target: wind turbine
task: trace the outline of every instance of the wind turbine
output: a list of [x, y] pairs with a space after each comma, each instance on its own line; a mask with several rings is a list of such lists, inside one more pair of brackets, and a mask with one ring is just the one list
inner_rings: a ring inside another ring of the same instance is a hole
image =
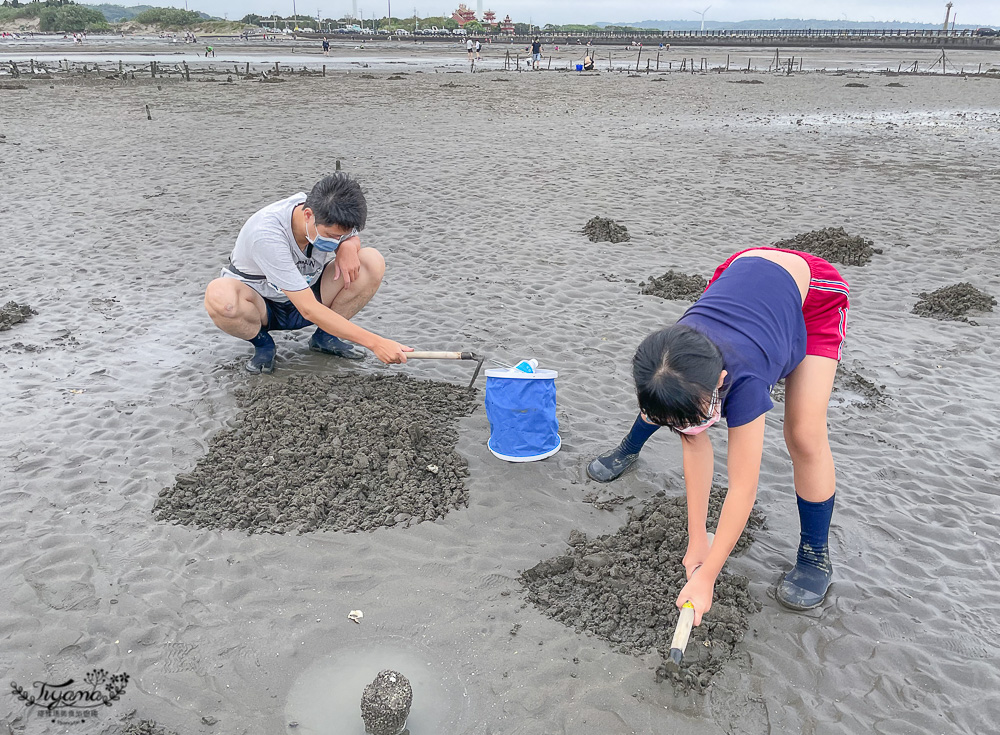
[[710, 10], [712, 6], [707, 6], [704, 11], [692, 11], [693, 13], [701, 16], [701, 26], [700, 30], [704, 32], [704, 28], [705, 16], [709, 9]]

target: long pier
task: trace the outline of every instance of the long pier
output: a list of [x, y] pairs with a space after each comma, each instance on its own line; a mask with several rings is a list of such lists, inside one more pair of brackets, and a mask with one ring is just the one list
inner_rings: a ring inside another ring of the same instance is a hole
[[[993, 50], [1000, 49], [1000, 37], [980, 36], [969, 30], [950, 31], [901, 29], [787, 30], [691, 31], [653, 31], [646, 33], [609, 33], [574, 34], [541, 32], [533, 35], [508, 35], [492, 33], [468, 34], [474, 37], [492, 39], [494, 45], [500, 43], [527, 44], [536, 36], [546, 44], [573, 45], [580, 43], [607, 46], [659, 45], [659, 43], [682, 46], [727, 47], [849, 48], [931, 49], [935, 48]], [[463, 37], [454, 35], [431, 35], [404, 33], [365, 35], [330, 33], [298, 33], [299, 38], [347, 38], [368, 43], [390, 40], [409, 40], [449, 42], [453, 43]]]

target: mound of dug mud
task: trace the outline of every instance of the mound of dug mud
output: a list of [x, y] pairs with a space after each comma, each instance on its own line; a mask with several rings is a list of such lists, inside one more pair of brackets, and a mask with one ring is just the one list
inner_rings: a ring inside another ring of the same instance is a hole
[[689, 275], [669, 270], [665, 274], [659, 277], [650, 277], [647, 282], [640, 283], [641, 293], [647, 295], [651, 295], [670, 300], [677, 300], [696, 301], [708, 285], [707, 279], [699, 275]]
[[600, 242], [609, 241], [613, 243], [625, 242], [630, 240], [630, 236], [625, 226], [607, 218], [594, 217], [587, 222], [583, 229], [589, 240], [593, 242]]
[[[861, 407], [869, 409], [879, 408], [889, 403], [885, 384], [878, 384], [867, 378], [856, 369], [847, 368], [842, 361], [838, 366], [833, 387], [833, 395], [844, 394], [848, 400]], [[785, 383], [782, 379], [774, 387], [771, 394], [772, 400], [776, 402], [783, 402], [785, 398]]]
[[789, 239], [774, 243], [775, 247], [797, 250], [814, 254], [832, 263], [862, 266], [870, 262], [873, 254], [883, 254], [883, 249], [873, 247], [873, 241], [857, 236], [849, 236], [843, 228], [826, 228], [801, 234]]
[[156, 519], [203, 527], [277, 533], [323, 530], [361, 531], [440, 518], [451, 509], [467, 505], [466, 463], [455, 451], [457, 418], [470, 414], [475, 404], [475, 391], [440, 382], [420, 381], [400, 376], [336, 375], [328, 376], [294, 376], [286, 382], [267, 381], [238, 393], [241, 412], [232, 428], [219, 432], [212, 440], [207, 454], [190, 474], [177, 476], [174, 486], [163, 490], [153, 508]]
[[[566, 552], [523, 572], [521, 578], [527, 590], [527, 599], [549, 616], [573, 628], [598, 636], [623, 653], [644, 653], [655, 647], [666, 662], [678, 616], [675, 600], [686, 580], [682, 561], [687, 542], [686, 500], [682, 497], [667, 497], [661, 492], [652, 502], [632, 511], [627, 524], [616, 533], [590, 540], [580, 531], [571, 532]], [[713, 606], [699, 627], [694, 628], [680, 671], [670, 672], [663, 663], [657, 670], [657, 680], [668, 679], [684, 690], [705, 691], [713, 677], [733, 655], [747, 629], [749, 616], [760, 610], [760, 604], [750, 596], [747, 578], [723, 572], [717, 581]], [[743, 552], [752, 541], [754, 530], [763, 526], [763, 515], [755, 509], [734, 553]], [[708, 514], [708, 528], [716, 527], [724, 498], [725, 488], [713, 487]]]
[[966, 315], [971, 311], [984, 312], [991, 312], [997, 303], [996, 299], [981, 291], [968, 282], [963, 282], [950, 286], [941, 288], [929, 293], [923, 292], [919, 294], [919, 300], [912, 309], [912, 313], [922, 316], [945, 320], [964, 321], [976, 326]]
[[38, 313], [27, 305], [19, 304], [14, 301], [9, 301], [0, 308], [0, 331], [5, 331], [10, 329], [15, 325], [25, 321], [31, 316]]

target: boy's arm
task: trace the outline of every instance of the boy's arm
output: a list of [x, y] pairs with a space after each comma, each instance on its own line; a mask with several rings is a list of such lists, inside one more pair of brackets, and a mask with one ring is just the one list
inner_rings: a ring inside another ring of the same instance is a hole
[[724, 564], [745, 528], [756, 497], [763, 446], [765, 416], [761, 415], [750, 423], [728, 430], [728, 466], [729, 486], [712, 546], [702, 566], [692, 576], [679, 595], [677, 603], [678, 607], [689, 600], [695, 605], [695, 625], [699, 625], [703, 614], [710, 609], [716, 580]]
[[410, 348], [361, 328], [317, 300], [311, 288], [298, 291], [284, 291], [285, 294], [303, 317], [329, 334], [361, 345], [371, 350], [380, 361], [389, 364], [406, 362], [405, 352], [412, 351]]

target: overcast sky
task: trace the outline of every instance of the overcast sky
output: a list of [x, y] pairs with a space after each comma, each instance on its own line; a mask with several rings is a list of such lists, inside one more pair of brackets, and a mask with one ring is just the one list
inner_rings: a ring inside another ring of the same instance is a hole
[[[788, 0], [689, 0], [685, 2], [654, 2], [635, 0], [482, 0], [484, 10], [491, 9], [501, 18], [508, 13], [515, 21], [539, 24], [560, 23], [624, 22], [648, 20], [698, 20], [702, 10], [711, 5], [705, 20], [730, 21], [776, 18], [812, 18], [832, 20], [845, 19], [859, 21], [906, 21], [943, 24], [946, 2], [937, 0], [916, 0], [888, 2], [864, 2], [860, 0], [830, 0], [823, 2], [807, 2]], [[340, 17], [352, 11], [352, 0], [187, 0], [189, 8], [235, 19], [247, 13], [291, 15], [294, 1], [297, 13], [313, 16], [319, 11], [323, 17]], [[392, 3], [392, 14], [397, 17], [412, 16], [415, 7], [419, 16], [449, 14], [459, 3], [442, 0], [357, 0], [358, 14], [386, 16], [388, 2]], [[953, 0], [959, 24], [1000, 24], [1000, 0]], [[467, 0], [466, 4], [475, 10], [477, 0]], [[172, 5], [184, 7], [183, 1], [173, 0]]]

